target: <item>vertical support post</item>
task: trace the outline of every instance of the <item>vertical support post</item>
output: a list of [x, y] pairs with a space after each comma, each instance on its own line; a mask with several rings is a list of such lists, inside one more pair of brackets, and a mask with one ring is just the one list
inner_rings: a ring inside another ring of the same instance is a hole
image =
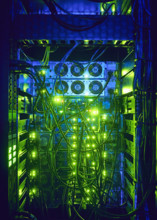
[[153, 190], [152, 194], [153, 194], [151, 198], [150, 199], [150, 206], [153, 199], [154, 200], [153, 203], [155, 203], [152, 208], [151, 216], [155, 216], [157, 212], [157, 95], [156, 91], [157, 85], [157, 63], [156, 61], [157, 57], [157, 48], [156, 41], [157, 37], [156, 26], [157, 13], [156, 12], [156, 7], [154, 7], [154, 1], [152, 0], [150, 0], [149, 10], [150, 10], [152, 15], [151, 18], [151, 28], [152, 52], [152, 79], [151, 79], [153, 95], [152, 98], [154, 111], [152, 116], [154, 119], [155, 126], [153, 126], [152, 140], [152, 144], [155, 149], [154, 152], [153, 158], [155, 161], [154, 167], [154, 171], [155, 179], [154, 177], [155, 190]]
[[8, 180], [7, 182], [8, 174], [8, 86], [9, 64], [9, 41], [10, 13], [9, 15], [10, 9], [10, 2], [11, 1], [7, 0], [2, 3], [0, 9], [0, 20], [1, 18], [0, 25], [1, 34], [0, 55], [0, 106], [0, 158], [0, 163], [1, 171], [0, 175], [1, 181], [0, 193], [1, 197], [1, 216], [8, 220], [7, 216], [8, 210]]

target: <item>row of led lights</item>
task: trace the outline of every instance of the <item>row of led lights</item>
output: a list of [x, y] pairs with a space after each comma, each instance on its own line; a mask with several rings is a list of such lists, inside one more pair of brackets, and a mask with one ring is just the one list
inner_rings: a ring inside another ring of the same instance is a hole
[[[53, 102], [58, 103], [63, 103], [67, 101], [65, 100], [64, 100], [62, 96], [56, 96], [54, 97], [53, 98]], [[95, 108], [93, 109], [89, 109], [85, 110], [90, 113], [92, 114], [90, 115], [98, 115], [99, 114], [99, 110]], [[92, 99], [88, 99], [89, 102], [92, 102], [94, 100]], [[45, 90], [41, 90], [44, 92], [43, 93], [47, 91]]]
[[[29, 193], [29, 195], [31, 195], [36, 194], [37, 190], [37, 188], [35, 187], [31, 189]], [[36, 170], [33, 170], [33, 168], [30, 172], [30, 177], [32, 178], [36, 177]], [[36, 151], [32, 151], [31, 154], [31, 156], [34, 160], [37, 156], [37, 152]], [[23, 189], [21, 188], [19, 188], [19, 195], [20, 197], [23, 193]], [[22, 171], [20, 168], [18, 171], [18, 176], [20, 177], [22, 175]], [[35, 135], [33, 134], [34, 139], [35, 137]]]
[[[37, 174], [37, 171], [34, 169], [33, 168], [30, 172], [30, 176], [31, 178], [35, 178]], [[32, 196], [36, 194], [37, 192], [37, 187], [35, 187], [31, 189], [29, 193], [30, 196]], [[32, 159], [36, 159], [37, 155], [37, 153], [35, 150], [31, 152], [31, 155]]]
[[9, 161], [9, 167], [11, 167], [14, 163], [15, 165], [16, 159], [16, 145], [13, 145], [13, 147], [9, 147], [9, 153], [8, 155], [9, 159], [8, 157]]
[[[64, 103], [64, 99], [60, 96], [55, 96], [53, 99], [54, 102], [59, 103]], [[95, 109], [91, 109], [85, 110], [88, 112], [92, 115], [99, 115], [99, 110], [94, 108]], [[107, 114], [102, 114], [104, 115], [101, 115], [102, 120], [106, 120], [107, 118]], [[93, 117], [92, 119], [88, 118], [87, 117], [87, 121], [95, 121], [95, 120]], [[71, 120], [75, 121], [78, 119], [74, 118]], [[59, 113], [63, 113], [63, 110], [60, 110]], [[90, 101], [93, 101], [93, 99], [90, 99]]]
[[[103, 152], [102, 155], [102, 157], [106, 158], [107, 155], [106, 152]], [[75, 158], [77, 157], [77, 153], [72, 153], [72, 157]], [[89, 158], [91, 157], [91, 154], [90, 153], [86, 153], [86, 157]]]
[[[95, 135], [89, 136], [91, 135], [87, 135], [86, 138], [87, 140], [91, 139], [95, 140], [96, 138], [96, 136]], [[107, 136], [107, 134], [106, 133], [102, 133], [102, 136], [105, 140]], [[77, 140], [77, 136], [75, 135], [73, 135], [72, 138], [73, 140]], [[95, 129], [95, 126], [94, 127]]]
[[[38, 188], [34, 186], [31, 190], [30, 188], [29, 194], [31, 197], [37, 193], [38, 189]], [[32, 169], [30, 172], [30, 176], [33, 180], [35, 178], [37, 174], [37, 170], [36, 169]], [[36, 131], [35, 133], [34, 131], [30, 133], [29, 137], [31, 141], [35, 140], [36, 138]], [[31, 157], [33, 160], [37, 158], [37, 153], [34, 149], [31, 153]]]
[[[91, 190], [94, 194], [95, 190], [95, 189], [90, 190], [89, 188], [87, 189], [85, 189], [85, 191], [87, 194], [86, 201], [90, 202], [91, 198]], [[76, 176], [76, 169], [77, 165], [76, 167], [77, 164], [75, 160], [74, 162], [73, 160], [72, 165], [74, 168], [73, 172], [72, 173], [73, 176]], [[93, 160], [91, 163], [92, 167], [90, 168], [95, 169], [96, 164]], [[103, 177], [107, 176], [106, 175], [106, 170], [103, 170], [102, 173]], [[105, 153], [104, 151], [103, 156], [106, 157], [106, 152]], [[95, 173], [94, 171], [93, 173]], [[76, 154], [75, 155], [76, 157]]]
[[[32, 196], [36, 194], [37, 192], [37, 187], [34, 187], [29, 191], [29, 195]], [[37, 174], [37, 171], [33, 169], [30, 171], [30, 176], [31, 178], [35, 178]], [[32, 151], [31, 154], [31, 156], [34, 160], [37, 156], [37, 152], [36, 151]], [[18, 170], [18, 176], [21, 176], [22, 172], [22, 170]], [[19, 190], [19, 196], [21, 196], [23, 192], [21, 188]]]
[[[91, 129], [93, 130], [97, 130], [97, 127], [96, 126], [92, 126]], [[78, 126], [73, 126], [73, 128], [72, 126], [73, 130], [77, 130], [78, 128]]]
[[[77, 155], [77, 153], [75, 152], [73, 153], [72, 154], [72, 159], [76, 159]], [[103, 158], [106, 158], [107, 154], [108, 153], [104, 152], [102, 154]], [[91, 154], [90, 153], [86, 153], [86, 157], [89, 158], [91, 157]], [[77, 147], [77, 146], [76, 142], [75, 142], [71, 145], [75, 148]], [[93, 160], [91, 163], [94, 167], [92, 167], [94, 170], [95, 167], [95, 163]], [[75, 168], [77, 164], [76, 165], [76, 161], [73, 161], [72, 164]], [[74, 174], [72, 175], [76, 175], [76, 171], [71, 172]], [[93, 145], [91, 146], [95, 148], [95, 144], [91, 144]], [[88, 145], [87, 143], [87, 147], [90, 147], [89, 143]]]
[[[35, 140], [36, 138], [36, 133], [35, 132], [31, 132], [29, 136], [30, 140]], [[36, 193], [37, 191], [37, 187], [36, 189], [35, 187], [31, 189], [29, 194], [32, 195]], [[37, 155], [37, 152], [36, 151], [32, 151], [31, 153], [31, 157], [35, 159]], [[35, 177], [36, 175], [36, 170], [31, 170], [30, 175], [31, 177]], [[20, 197], [23, 193], [23, 189], [21, 188], [19, 188], [19, 195]], [[22, 175], [22, 171], [20, 168], [18, 171], [18, 176], [20, 177]], [[20, 152], [19, 153], [20, 155]]]

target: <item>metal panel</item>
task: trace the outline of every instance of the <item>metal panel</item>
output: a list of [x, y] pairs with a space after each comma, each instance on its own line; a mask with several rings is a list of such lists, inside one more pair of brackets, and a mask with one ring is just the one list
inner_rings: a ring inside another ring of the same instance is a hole
[[[71, 13], [76, 14], [93, 14], [100, 13], [100, 3], [92, 2], [85, 0], [78, 0], [80, 1], [72, 0], [65, 0], [67, 1], [58, 0], [57, 3], [63, 8]], [[58, 11], [60, 12], [59, 9]]]
[[[14, 38], [19, 40], [24, 39], [35, 39], [64, 40], [86, 40], [84, 39], [93, 40], [133, 40], [133, 36], [134, 28], [132, 18], [129, 16], [107, 16], [102, 23], [86, 31], [81, 31], [77, 32], [65, 29], [56, 22], [53, 19], [51, 15], [17, 15], [13, 26], [14, 34]], [[82, 25], [87, 26], [91, 26], [93, 23], [93, 21], [86, 19], [81, 19], [80, 20], [81, 16], [74, 16], [74, 17], [63, 15], [58, 16], [58, 18], [66, 22], [75, 26]], [[91, 16], [91, 18], [102, 18], [102, 16]]]
[[[85, 87], [85, 91], [78, 95], [81, 96], [96, 96], [99, 94], [94, 94], [90, 92], [89, 88], [89, 84], [94, 81], [98, 81], [102, 83], [103, 88], [105, 84], [107, 79], [108, 79], [108, 72], [111, 71], [115, 72], [117, 68], [115, 62], [98, 62], [96, 63], [102, 66], [102, 73], [98, 76], [91, 76], [87, 67], [90, 67], [86, 64], [89, 62], [80, 62], [84, 67], [85, 68], [84, 73], [80, 76], [75, 77], [77, 76], [72, 75], [71, 68], [74, 63], [72, 62], [65, 62], [68, 68], [67, 74], [65, 76], [61, 76], [61, 80], [66, 81], [69, 87], [68, 91], [63, 94], [66, 96], [76, 96], [76, 94], [71, 90], [71, 86], [73, 82], [79, 80], [83, 82]], [[49, 69], [46, 69], [46, 82], [47, 88], [50, 93], [52, 93], [52, 92], [55, 82], [57, 78], [54, 70], [56, 65], [60, 63], [56, 62], [49, 62]], [[111, 89], [115, 90], [115, 77], [113, 76], [108, 84], [107, 89], [100, 95], [103, 96], [108, 96], [108, 90]], [[20, 82], [21, 90], [27, 84], [28, 86], [29, 82], [29, 78], [24, 80], [21, 75], [21, 84]], [[36, 65], [39, 63], [35, 62], [34, 61], [34, 65], [40, 70], [42, 69], [41, 66], [42, 65]], [[29, 90], [29, 85], [28, 88]]]

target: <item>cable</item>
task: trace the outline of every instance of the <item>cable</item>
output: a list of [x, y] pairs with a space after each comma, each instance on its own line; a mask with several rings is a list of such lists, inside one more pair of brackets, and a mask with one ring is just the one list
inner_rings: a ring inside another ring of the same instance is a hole
[[[76, 43], [64, 56], [61, 61], [59, 65], [58, 74], [57, 72], [56, 78], [54, 82], [53, 90], [53, 92], [55, 88], [55, 84], [58, 76], [59, 76], [60, 83], [61, 81], [61, 79], [60, 72], [63, 65], [67, 59], [74, 50], [80, 43], [79, 41], [76, 41]], [[63, 92], [63, 96], [64, 96], [64, 92], [62, 84], [61, 85], [61, 87]]]
[[[149, 16], [152, 16], [151, 12], [147, 9], [145, 4], [145, 0], [142, 0], [142, 2], [144, 9]], [[149, 3], [149, 0], [148, 1]]]
[[[98, 20], [98, 21], [91, 25], [87, 27], [85, 26], [77, 26], [77, 27], [73, 25], [68, 24], [61, 20], [60, 19], [59, 17], [55, 16], [53, 9], [49, 6], [51, 5], [48, 5], [49, 8], [51, 12], [53, 18], [58, 24], [67, 29], [73, 31], [77, 31], [77, 32], [89, 30], [89, 29], [93, 28], [98, 25], [102, 23], [103, 23], [106, 18], [103, 14], [103, 16], [104, 17]], [[111, 8], [114, 3], [112, 4], [111, 4], [108, 8], [105, 13], [107, 13], [110, 8]]]
[[[55, 125], [56, 128], [59, 128], [59, 130], [62, 136], [61, 138], [66, 142], [68, 146], [70, 146], [68, 141], [67, 138], [66, 134], [61, 126], [67, 119], [68, 118], [64, 117], [64, 121], [58, 120], [58, 116], [56, 113], [56, 111], [53, 105], [49, 100], [50, 99], [50, 95], [46, 90], [46, 94], [40, 94], [40, 91], [39, 94], [43, 100], [43, 108], [45, 116], [45, 118], [47, 117], [46, 115], [50, 114], [54, 117]], [[80, 162], [78, 162], [77, 170], [77, 174], [76, 178], [72, 178], [73, 182], [74, 180], [74, 186], [70, 186], [73, 184], [68, 185], [65, 181], [64, 184], [67, 187], [75, 188], [74, 189], [78, 187], [75, 184], [76, 184], [75, 179], [78, 178], [78, 182], [79, 182], [78, 186], [79, 189], [85, 187], [85, 185], [88, 186], [93, 183], [93, 179], [97, 179], [96, 177], [94, 178], [88, 178], [90, 174], [88, 172], [88, 165], [86, 166], [86, 170], [85, 170], [87, 173], [80, 171], [79, 166]], [[138, 209], [134, 210], [134, 211], [129, 213], [125, 215], [113, 215], [113, 214], [102, 210], [97, 208], [96, 212], [97, 211], [100, 215], [108, 216], [109, 214], [109, 218], [122, 218], [127, 216], [131, 216], [135, 213], [140, 209], [140, 205], [139, 205]], [[81, 134], [78, 151], [79, 152], [78, 157], [78, 161], [81, 161], [81, 154], [80, 154], [82, 146], [81, 144], [83, 135], [83, 131]], [[85, 115], [81, 112], [84, 112], [89, 106], [88, 104], [83, 110], [79, 108], [79, 115], [77, 112], [77, 116], [83, 116], [80, 118], [84, 119], [85, 117]], [[148, 187], [148, 189], [144, 196], [144, 200], [146, 200], [151, 192]], [[42, 89], [45, 85], [45, 82], [39, 82], [42, 80], [39, 80], [38, 84], [40, 84], [39, 89], [41, 85]], [[55, 162], [56, 160], [58, 149], [56, 149], [53, 157]], [[86, 129], [87, 132], [88, 130], [87, 123], [84, 122], [83, 124]], [[56, 164], [53, 169], [55, 173], [56, 174], [58, 170], [56, 168]], [[85, 182], [84, 186], [83, 184], [81, 178], [84, 178]], [[150, 185], [152, 185], [152, 177], [151, 175], [150, 181]], [[100, 94], [94, 99], [97, 100], [99, 99]], [[101, 92], [102, 93], [107, 86], [106, 84], [105, 86]], [[146, 145], [144, 147], [144, 154], [145, 156]], [[59, 177], [60, 182], [63, 183], [63, 180]], [[108, 83], [111, 77], [112, 76], [109, 76]], [[142, 201], [140, 204], [145, 203], [144, 202], [142, 199]], [[111, 128], [110, 133], [111, 135], [112, 129], [112, 128]], [[65, 114], [65, 108], [64, 110], [64, 116]], [[49, 126], [51, 131], [52, 128]], [[58, 146], [58, 148], [60, 144], [59, 142]], [[144, 165], [146, 166], [145, 163], [144, 161]], [[109, 196], [109, 193], [106, 195]], [[89, 184], [89, 180], [91, 181]], [[50, 119], [46, 120], [49, 121]], [[154, 163], [154, 161], [151, 162]], [[84, 192], [83, 196], [85, 194]], [[150, 112], [150, 107], [149, 110]], [[145, 130], [144, 133], [146, 132]], [[104, 141], [103, 144], [105, 143]], [[100, 170], [101, 172], [101, 167]]]
[[73, 208], [78, 217], [82, 220], [85, 220], [78, 212], [74, 206], [73, 207]]

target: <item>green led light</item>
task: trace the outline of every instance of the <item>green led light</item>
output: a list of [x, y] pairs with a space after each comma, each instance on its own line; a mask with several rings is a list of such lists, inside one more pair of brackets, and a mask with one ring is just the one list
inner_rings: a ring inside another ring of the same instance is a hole
[[92, 121], [95, 121], [95, 118], [93, 118]]
[[32, 134], [32, 138], [35, 138], [36, 136], [35, 132], [33, 133]]
[[36, 152], [34, 151], [32, 151], [32, 157], [35, 158], [36, 156]]
[[74, 162], [71, 164], [75, 166], [76, 164], [76, 162]]
[[45, 75], [46, 73], [46, 71], [45, 70], [41, 70], [40, 73], [40, 74]]
[[16, 151], [14, 152], [13, 153], [13, 157], [17, 156], [16, 155]]
[[92, 144], [93, 149], [95, 146], [95, 144]]
[[62, 102], [63, 101], [61, 97], [57, 96], [59, 97], [55, 96], [57, 97], [54, 97], [54, 101], [58, 103]]
[[43, 70], [41, 71], [44, 76], [46, 73], [46, 72], [47, 71]]
[[90, 121], [90, 118], [87, 118], [87, 121]]
[[118, 94], [118, 89], [115, 89], [114, 94]]
[[76, 157], [76, 153], [73, 153], [72, 156], [75, 157]]
[[91, 102], [94, 100], [92, 99], [87, 100], [90, 102]]
[[92, 128], [94, 131], [96, 127], [94, 126], [92, 126]]
[[9, 161], [9, 167], [13, 166], [12, 165], [12, 161]]
[[30, 177], [31, 176], [35, 177], [36, 175], [36, 170], [32, 170], [30, 173]]
[[12, 154], [9, 154], [9, 160], [13, 159], [12, 158]]
[[97, 137], [93, 136], [92, 135], [92, 139], [95, 139]]
[[87, 139], [90, 139], [90, 136], [87, 136]]
[[33, 114], [31, 114], [30, 116], [29, 114], [29, 119], [32, 119], [33, 121]]
[[75, 144], [71, 145], [75, 148], [77, 145]]
[[16, 158], [13, 158], [13, 165], [16, 161]]
[[32, 139], [35, 139], [36, 138], [36, 134], [37, 133], [34, 132], [30, 133], [29, 137]]
[[88, 201], [91, 199], [88, 197], [85, 199]]
[[13, 151], [16, 150], [16, 145], [13, 145]]
[[10, 146], [9, 148], [9, 153], [13, 152], [12, 151], [12, 148]]
[[77, 175], [76, 174], [75, 170], [74, 172], [72, 172], [73, 175]]
[[107, 136], [107, 135], [105, 132], [103, 136], [105, 140]]
[[92, 162], [92, 165], [95, 166], [95, 162]]
[[105, 151], [103, 154], [104, 159], [105, 157], [106, 159], [107, 154]]
[[76, 139], [76, 138], [75, 134], [72, 138], [72, 139]]
[[107, 115], [105, 113], [103, 116], [102, 114], [102, 119], [105, 120], [107, 119]]
[[86, 154], [89, 159], [90, 155], [90, 154], [88, 153]]
[[94, 115], [98, 115], [99, 111], [96, 109], [94, 110], [92, 110], [92, 114]]
[[29, 195], [31, 196], [37, 193], [37, 188], [34, 188], [30, 190]]
[[90, 191], [90, 189], [87, 189], [88, 194]]
[[60, 110], [59, 113], [63, 113], [63, 110]]
[[46, 92], [46, 89], [42, 89], [41, 92], [44, 93]]
[[35, 187], [33, 190], [32, 188], [32, 192], [34, 195], [37, 191], [37, 189]]
[[106, 171], [104, 170], [102, 174], [105, 176], [106, 176]]
[[89, 41], [90, 40], [84, 40], [84, 44], [88, 45]]
[[74, 121], [76, 121], [76, 118], [71, 119]]
[[90, 147], [89, 143], [88, 145], [87, 143], [87, 147]]
[[73, 126], [73, 129], [76, 130], [77, 129], [76, 126]]

